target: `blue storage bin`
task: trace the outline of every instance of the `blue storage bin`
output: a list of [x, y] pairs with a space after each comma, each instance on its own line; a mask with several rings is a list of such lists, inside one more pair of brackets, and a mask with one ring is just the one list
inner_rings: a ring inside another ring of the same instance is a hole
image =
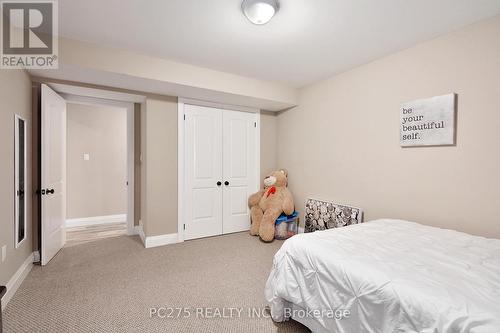
[[299, 217], [299, 213], [295, 211], [292, 215], [288, 215], [282, 214], [278, 218], [275, 223], [275, 239], [287, 239], [292, 236], [297, 234], [298, 232]]

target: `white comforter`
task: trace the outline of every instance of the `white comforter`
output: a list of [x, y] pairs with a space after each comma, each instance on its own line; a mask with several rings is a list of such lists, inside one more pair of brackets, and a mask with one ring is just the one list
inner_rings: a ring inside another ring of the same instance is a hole
[[357, 225], [295, 236], [285, 242], [274, 258], [273, 268], [267, 282], [265, 293], [274, 320], [283, 321], [291, 317], [303, 323], [315, 332], [431, 332], [435, 333], [482, 332], [500, 333], [500, 240], [482, 238], [454, 231], [425, 226], [405, 221], [384, 219]]

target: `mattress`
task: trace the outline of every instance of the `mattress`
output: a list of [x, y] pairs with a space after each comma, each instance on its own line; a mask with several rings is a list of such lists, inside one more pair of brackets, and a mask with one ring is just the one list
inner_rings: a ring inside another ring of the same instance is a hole
[[272, 319], [279, 322], [292, 318], [306, 325], [314, 332], [431, 332], [436, 333], [483, 332], [500, 333], [500, 240], [477, 237], [455, 231], [430, 227], [406, 221], [384, 219], [341, 228], [296, 235], [285, 242], [274, 258], [273, 267], [266, 284], [265, 295], [270, 307]]

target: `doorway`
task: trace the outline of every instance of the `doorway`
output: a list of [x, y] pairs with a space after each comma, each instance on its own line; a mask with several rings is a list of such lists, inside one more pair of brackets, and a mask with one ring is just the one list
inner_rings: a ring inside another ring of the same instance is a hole
[[41, 89], [40, 142], [40, 208], [40, 260], [42, 265], [46, 265], [65, 245], [72, 246], [109, 237], [134, 234], [134, 175], [135, 171], [134, 144], [134, 102], [95, 97], [100, 94], [95, 88], [90, 95], [87, 88], [72, 87], [68, 89], [61, 85], [48, 86], [42, 83]]
[[66, 247], [82, 244], [112, 237], [127, 235], [127, 108], [104, 105], [67, 102], [66, 183]]

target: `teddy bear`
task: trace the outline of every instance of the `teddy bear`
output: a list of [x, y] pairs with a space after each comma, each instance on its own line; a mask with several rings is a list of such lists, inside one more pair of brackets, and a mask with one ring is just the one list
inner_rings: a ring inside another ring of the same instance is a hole
[[250, 196], [248, 201], [251, 217], [251, 227], [250, 234], [256, 236], [258, 235], [263, 242], [271, 242], [274, 240], [275, 228], [275, 221], [283, 212], [290, 216], [294, 211], [294, 204], [292, 195], [287, 186], [287, 171], [283, 169], [271, 172], [264, 180], [264, 188]]

